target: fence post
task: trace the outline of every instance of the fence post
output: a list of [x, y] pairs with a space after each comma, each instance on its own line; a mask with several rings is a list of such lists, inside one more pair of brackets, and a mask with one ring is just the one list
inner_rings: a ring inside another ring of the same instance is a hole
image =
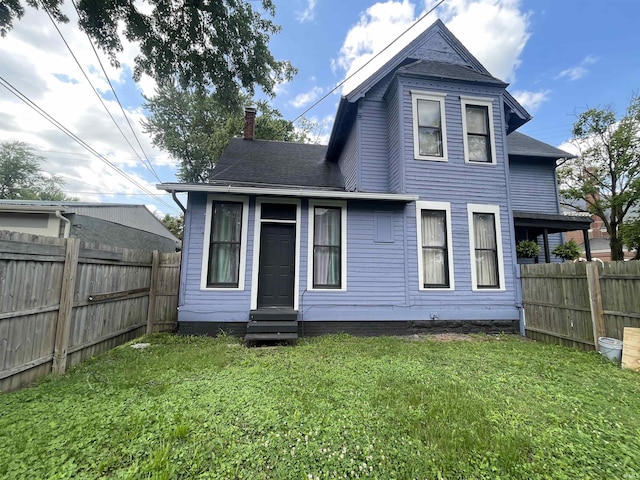
[[152, 263], [150, 285], [147, 318], [147, 326], [146, 333], [148, 334], [152, 333], [156, 314], [156, 303], [157, 287], [159, 272], [159, 252], [155, 249], [152, 254]]
[[68, 238], [66, 248], [65, 261], [62, 282], [54, 348], [53, 364], [52, 369], [55, 374], [64, 374], [66, 369], [67, 353], [73, 310], [73, 303], [79, 254], [80, 241], [75, 238]]
[[594, 342], [596, 351], [599, 351], [598, 338], [606, 335], [604, 320], [604, 312], [599, 277], [598, 264], [595, 262], [588, 262], [586, 266], [586, 270], [589, 294], [590, 306], [593, 328]]

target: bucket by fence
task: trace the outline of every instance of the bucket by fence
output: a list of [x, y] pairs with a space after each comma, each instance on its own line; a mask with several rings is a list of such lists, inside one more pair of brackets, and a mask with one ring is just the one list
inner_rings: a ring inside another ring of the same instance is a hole
[[623, 342], [617, 339], [606, 337], [599, 337], [598, 342], [600, 353], [605, 356], [610, 360], [615, 362], [620, 363], [622, 355]]

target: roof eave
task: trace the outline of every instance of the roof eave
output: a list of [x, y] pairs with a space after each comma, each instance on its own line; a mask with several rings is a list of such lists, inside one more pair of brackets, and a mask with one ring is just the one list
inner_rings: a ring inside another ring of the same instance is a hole
[[363, 200], [396, 201], [406, 203], [419, 200], [419, 196], [415, 195], [390, 193], [366, 192], [358, 192], [315, 189], [303, 187], [251, 187], [239, 185], [186, 184], [178, 183], [165, 183], [156, 185], [156, 188], [166, 191], [179, 193], [186, 192], [217, 193], [247, 195], [280, 196], [311, 198], [325, 198], [350, 200]]

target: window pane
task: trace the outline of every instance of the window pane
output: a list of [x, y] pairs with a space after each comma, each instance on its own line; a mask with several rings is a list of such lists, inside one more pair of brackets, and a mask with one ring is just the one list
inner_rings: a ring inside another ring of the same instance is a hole
[[426, 248], [423, 251], [423, 263], [424, 285], [426, 286], [431, 285], [448, 286], [446, 254], [446, 250]]
[[438, 210], [423, 210], [421, 215], [422, 223], [422, 241], [423, 283], [425, 287], [444, 286], [449, 286], [448, 269], [447, 236], [446, 212]]
[[432, 211], [422, 210], [422, 246], [446, 247], [446, 242], [445, 215], [445, 211]]
[[340, 208], [315, 207], [315, 217], [314, 224], [315, 228], [314, 235], [314, 245], [325, 245], [340, 246], [341, 234], [340, 230], [341, 226], [340, 216], [341, 212]]
[[232, 203], [214, 202], [212, 225], [211, 241], [229, 241], [240, 242], [241, 236], [242, 210], [242, 203]]
[[469, 159], [470, 161], [485, 162], [491, 162], [489, 151], [488, 141], [488, 137], [484, 136], [474, 135], [468, 135], [467, 139], [468, 141], [468, 147]]
[[341, 207], [314, 207], [314, 216], [313, 285], [319, 287], [340, 288], [341, 284]]
[[492, 250], [476, 250], [476, 270], [478, 287], [499, 287], [497, 265], [497, 253]]
[[340, 287], [340, 247], [320, 246], [314, 246], [314, 286], [325, 286]]
[[440, 130], [420, 127], [419, 130], [419, 154], [426, 156], [443, 156], [442, 147], [442, 135]]
[[261, 206], [261, 218], [264, 219], [287, 220], [296, 220], [296, 214], [297, 206], [293, 204], [277, 204], [263, 203]]
[[441, 128], [440, 101], [426, 100], [422, 100], [417, 100], [418, 116], [418, 125], [421, 127], [428, 127]]
[[474, 233], [475, 249], [497, 249], [496, 241], [494, 213], [474, 213]]
[[488, 108], [484, 106], [472, 106], [468, 105], [466, 107], [466, 111], [467, 133], [473, 134], [471, 133], [488, 135]]
[[207, 283], [211, 286], [238, 287], [239, 278], [242, 219], [242, 203], [236, 202], [222, 202], [214, 201], [212, 211], [210, 248], [209, 255], [209, 267]]
[[495, 227], [495, 215], [491, 213], [474, 213], [473, 217], [474, 221], [474, 233], [475, 255], [477, 282], [477, 287], [499, 287], [497, 248], [497, 243]]
[[229, 284], [238, 285], [240, 249], [240, 244], [218, 243], [212, 245], [211, 248], [209, 275], [209, 284]]

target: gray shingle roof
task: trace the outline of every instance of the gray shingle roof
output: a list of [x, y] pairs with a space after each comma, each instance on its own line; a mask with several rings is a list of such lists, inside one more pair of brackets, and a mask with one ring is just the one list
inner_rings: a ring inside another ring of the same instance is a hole
[[479, 72], [466, 66], [432, 61], [418, 60], [397, 70], [398, 74], [413, 75], [424, 77], [480, 83], [489, 84], [504, 87], [509, 85], [490, 75]]
[[575, 158], [575, 156], [569, 153], [559, 149], [521, 133], [517, 132], [512, 132], [507, 137], [508, 154], [516, 156], [542, 157], [555, 159], [564, 158]]
[[210, 183], [242, 183], [248, 185], [273, 185], [300, 186], [344, 190], [344, 181], [337, 164], [325, 161], [327, 146], [286, 142], [258, 140], [248, 140], [233, 138], [212, 171], [209, 178]]

